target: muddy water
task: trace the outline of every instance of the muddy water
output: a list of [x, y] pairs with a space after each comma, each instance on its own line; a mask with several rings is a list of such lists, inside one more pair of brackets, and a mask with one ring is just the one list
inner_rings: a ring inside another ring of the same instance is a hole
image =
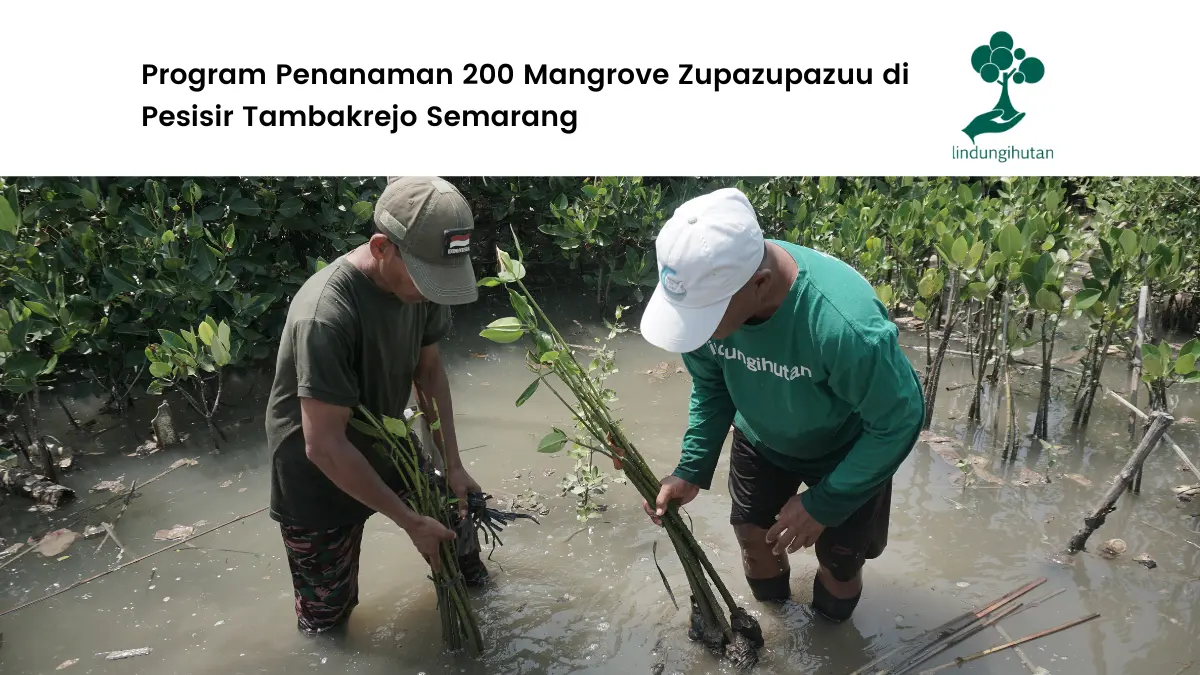
[[[729, 670], [685, 639], [687, 612], [672, 607], [650, 556], [654, 542], [675, 595], [686, 599], [686, 581], [666, 537], [645, 519], [632, 486], [613, 484], [597, 500], [609, 508], [584, 528], [556, 485], [572, 468], [571, 459], [534, 453], [534, 445], [551, 424], [566, 424], [562, 405], [543, 389], [519, 410], [512, 404], [529, 380], [517, 347], [491, 345], [474, 336], [480, 326], [508, 313], [493, 301], [457, 313], [457, 333], [447, 346], [460, 444], [472, 474], [498, 499], [542, 502], [541, 525], [521, 521], [510, 526], [489, 564], [496, 582], [475, 599], [490, 649], [481, 659], [442, 655], [433, 594], [422, 564], [403, 533], [377, 516], [368, 523], [361, 565], [360, 604], [342, 635], [308, 638], [296, 632], [288, 572], [275, 524], [263, 513], [1, 619], [0, 673], [50, 673], [70, 659], [66, 673], [501, 673], [648, 672], [658, 662], [670, 673], [715, 673]], [[1085, 552], [1070, 560], [1060, 552], [1127, 455], [1127, 417], [1115, 402], [1099, 399], [1086, 437], [1072, 437], [1066, 404], [1053, 405], [1051, 427], [1058, 451], [1024, 451], [1014, 468], [1001, 466], [989, 426], [973, 431], [966, 422], [970, 388], [940, 391], [933, 434], [954, 439], [956, 453], [984, 457], [972, 485], [926, 443], [920, 444], [896, 477], [890, 547], [867, 568], [865, 594], [853, 620], [836, 628], [813, 619], [806, 605], [816, 564], [811, 550], [792, 556], [794, 603], [779, 609], [759, 605], [749, 595], [730, 528], [724, 460], [713, 489], [688, 507], [698, 536], [731, 589], [764, 625], [767, 642], [757, 673], [848, 673], [897, 643], [1040, 576], [1048, 580], [1026, 598], [1066, 589], [1044, 605], [1001, 623], [1009, 636], [1020, 637], [1096, 611], [1102, 618], [1023, 647], [1033, 665], [1056, 674], [1174, 673], [1200, 653], [1195, 624], [1200, 606], [1200, 551], [1144, 525], [1142, 520], [1200, 543], [1198, 505], [1177, 502], [1169, 487], [1198, 481], [1178, 469], [1174, 455], [1159, 451], [1148, 462], [1142, 494], [1126, 501], [1091, 541], [1125, 538], [1130, 552], [1113, 562]], [[123, 457], [134, 445], [121, 429], [90, 443], [59, 436], [105, 456], [85, 456], [69, 483], [82, 492], [100, 480], [151, 478], [182, 456], [200, 460], [148, 486], [118, 523], [126, 561], [161, 548], [154, 531], [207, 520], [210, 527], [266, 505], [268, 478], [261, 414], [264, 385], [225, 417], [229, 438], [222, 456], [207, 455], [202, 427], [193, 427], [188, 445], [143, 458]], [[639, 447], [664, 474], [675, 464], [690, 386], [677, 358], [651, 349], [634, 333], [615, 340], [620, 372], [610, 380], [622, 399], [616, 404]], [[117, 554], [111, 542], [97, 554], [96, 539], [76, 542], [62, 561], [33, 553], [0, 571], [0, 610], [32, 600], [115, 565]], [[7, 502], [0, 533], [11, 542], [56, 526], [62, 519], [14, 512], [17, 501]], [[578, 344], [604, 332], [579, 314], [597, 315], [583, 300], [562, 302], [588, 329], [563, 318], [558, 325]], [[966, 664], [960, 672], [1009, 674], [1029, 671], [1011, 651]], [[924, 664], [926, 668], [1005, 641], [991, 629]], [[1017, 378], [1021, 425], [1031, 428], [1037, 370]], [[966, 359], [949, 359], [941, 383], [950, 387], [973, 380]], [[1184, 449], [1200, 447], [1195, 425], [1182, 422], [1171, 433]], [[150, 655], [108, 662], [98, 653], [152, 647]], [[1175, 400], [1177, 418], [1200, 415], [1196, 400]], [[1020, 485], [1022, 467], [1051, 476], [1052, 482]], [[1124, 364], [1110, 364], [1109, 384], [1124, 389]], [[1056, 401], [1070, 400], [1070, 378], [1059, 375]], [[1131, 559], [1144, 551], [1159, 563], [1151, 571]], [[84, 418], [95, 401], [78, 400], [71, 405]], [[922, 365], [925, 354], [913, 349], [910, 358]], [[233, 401], [249, 387], [236, 382]], [[1090, 486], [1062, 476], [1077, 473]]]

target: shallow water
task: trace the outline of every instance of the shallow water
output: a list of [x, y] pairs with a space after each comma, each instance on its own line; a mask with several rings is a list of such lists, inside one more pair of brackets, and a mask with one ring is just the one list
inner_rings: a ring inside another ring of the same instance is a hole
[[[635, 489], [614, 483], [596, 500], [609, 508], [581, 531], [572, 500], [558, 495], [557, 485], [574, 463], [564, 455], [538, 455], [533, 446], [552, 424], [567, 425], [564, 407], [544, 388], [520, 409], [512, 404], [530, 379], [516, 346], [496, 346], [474, 336], [482, 325], [509, 312], [495, 301], [457, 312], [456, 334], [447, 345], [460, 445], [474, 478], [501, 501], [535, 490], [549, 514], [510, 525], [490, 564], [496, 583], [475, 598], [489, 650], [481, 659], [443, 655], [433, 593], [423, 564], [403, 533], [378, 516], [368, 522], [362, 557], [359, 604], [343, 636], [304, 637], [296, 632], [290, 583], [276, 524], [264, 512], [192, 542], [0, 619], [0, 673], [51, 673], [66, 660], [79, 659], [66, 673], [490, 673], [647, 672], [660, 661], [668, 674], [732, 672], [686, 638], [687, 613], [672, 607], [652, 561], [652, 543], [676, 596], [685, 604], [687, 585], [667, 537], [644, 517]], [[757, 673], [849, 673], [895, 644], [1042, 576], [1048, 580], [1024, 599], [1066, 589], [1046, 604], [1000, 623], [1014, 639], [1096, 611], [1102, 618], [1022, 647], [1033, 664], [1056, 674], [1174, 673], [1200, 653], [1193, 624], [1200, 607], [1200, 550], [1145, 526], [1143, 520], [1200, 543], [1200, 505], [1176, 500], [1169, 487], [1200, 481], [1179, 469], [1175, 456], [1162, 448], [1148, 461], [1141, 495], [1122, 497], [1120, 507], [1091, 539], [1091, 549], [1112, 536], [1128, 541], [1129, 553], [1112, 561], [1084, 552], [1072, 560], [1061, 554], [1066, 542], [1128, 456], [1127, 415], [1112, 399], [1098, 399], [1086, 436], [1072, 436], [1067, 404], [1052, 405], [1051, 433], [1062, 454], [1023, 450], [1015, 467], [1002, 467], [988, 426], [972, 433], [965, 422], [970, 387], [940, 392], [932, 434], [955, 438], [961, 452], [993, 458], [986, 470], [1006, 483], [963, 486], [962, 473], [921, 442], [896, 476], [889, 547], [867, 567], [865, 594], [852, 621], [837, 627], [813, 619], [806, 605], [816, 564], [811, 550], [792, 555], [794, 603], [778, 610], [753, 601], [741, 573], [737, 545], [727, 521], [726, 455], [713, 488], [688, 507], [698, 538], [738, 600], [760, 619], [767, 636]], [[135, 446], [124, 430], [109, 431], [93, 443], [60, 430], [61, 411], [46, 411], [55, 434], [79, 449], [110, 453], [80, 458], [81, 466], [67, 481], [91, 504], [101, 499], [87, 487], [122, 476], [146, 480], [183, 456], [199, 459], [147, 487], [118, 523], [125, 562], [163, 547], [152, 535], [177, 524], [221, 523], [266, 505], [269, 484], [261, 414], [267, 386], [259, 384], [249, 400], [226, 412], [227, 443], [221, 456], [208, 455], [203, 427], [192, 426], [189, 444], [140, 459], [122, 456]], [[673, 467], [686, 418], [687, 374], [676, 372], [679, 358], [653, 350], [635, 333], [614, 340], [620, 371], [610, 382], [622, 398], [616, 404], [639, 448], [663, 474]], [[0, 611], [37, 598], [115, 565], [117, 553], [111, 542], [98, 554], [96, 539], [75, 542], [62, 562], [33, 553], [0, 571]], [[14, 542], [56, 527], [62, 519], [18, 512], [27, 504], [9, 497], [0, 524], [0, 536]], [[557, 324], [578, 345], [604, 334], [590, 303], [573, 297], [559, 303], [590, 328], [587, 335], [566, 318]], [[1177, 423], [1170, 435], [1197, 460], [1196, 400], [1186, 396], [1174, 402]], [[1029, 673], [1012, 650], [963, 665], [959, 673]], [[926, 668], [1006, 641], [990, 629], [921, 665]], [[1022, 426], [1032, 427], [1036, 369], [1018, 378]], [[949, 357], [942, 375], [944, 388], [973, 380], [966, 359]], [[1042, 473], [1052, 455], [1051, 484], [1013, 485], [1022, 465]], [[97, 653], [151, 646], [150, 655], [109, 662]], [[1125, 365], [1109, 360], [1107, 381], [1124, 391]], [[1056, 374], [1056, 400], [1069, 401], [1074, 378]], [[75, 415], [86, 418], [95, 401], [73, 400]], [[1131, 559], [1148, 552], [1159, 565], [1149, 570]], [[1086, 487], [1060, 475], [1080, 474], [1092, 482]], [[232, 401], [249, 387], [245, 382], [233, 384]], [[153, 401], [141, 401], [138, 409], [152, 416]], [[921, 367], [925, 354], [913, 349], [909, 355]], [[906, 335], [906, 342], [923, 345], [923, 335]]]

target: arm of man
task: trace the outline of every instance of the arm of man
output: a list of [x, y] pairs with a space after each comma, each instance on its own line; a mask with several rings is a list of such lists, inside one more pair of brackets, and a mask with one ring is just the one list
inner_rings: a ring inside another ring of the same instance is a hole
[[709, 489], [720, 457], [721, 451], [736, 412], [732, 399], [726, 387], [722, 370], [705, 345], [701, 349], [683, 356], [683, 361], [692, 378], [692, 391], [690, 396], [688, 427], [683, 436], [681, 458], [672, 475], [664, 479], [653, 510], [644, 500], [644, 509], [656, 524], [661, 524], [661, 517], [673, 501], [685, 505], [694, 499], [701, 489]]
[[923, 424], [925, 408], [923, 396], [912, 367], [899, 345], [893, 328], [866, 337], [847, 331], [823, 347], [830, 364], [829, 384], [834, 394], [851, 404], [862, 420], [863, 432], [838, 466], [814, 488], [805, 492], [801, 498], [805, 510], [822, 526], [831, 527], [839, 525], [870, 499], [879, 488], [894, 475], [914, 447]]
[[447, 485], [458, 499], [459, 515], [464, 518], [467, 513], [467, 497], [469, 492], [482, 492], [481, 488], [465, 469], [460, 456], [455, 427], [453, 406], [448, 377], [438, 344], [450, 330], [452, 323], [451, 307], [429, 303], [421, 340], [422, 347], [413, 377], [418, 400], [418, 406], [428, 422], [433, 439], [445, 462]]
[[303, 432], [306, 445], [306, 455], [338, 488], [374, 510], [385, 515], [408, 533], [414, 545], [436, 572], [440, 567], [439, 547], [441, 542], [453, 540], [455, 535], [436, 520], [417, 514], [389, 488], [362, 454], [346, 439], [345, 430], [352, 412], [349, 408], [328, 404], [312, 398], [301, 398]]
[[467, 513], [467, 496], [469, 492], [482, 492], [481, 486], [466, 472], [461, 459], [455, 430], [453, 406], [448, 377], [437, 344], [423, 346], [414, 375], [414, 383], [417, 393], [419, 408], [430, 424], [433, 438], [445, 461], [448, 485], [458, 499], [460, 516], [465, 517]]
[[346, 429], [358, 398], [357, 383], [346, 336], [336, 326], [314, 320], [297, 324], [293, 334], [297, 373], [298, 393], [301, 403], [302, 428], [307, 458], [342, 491], [372, 509], [388, 517], [408, 533], [414, 544], [435, 571], [440, 567], [439, 543], [455, 539], [455, 535], [436, 520], [416, 514], [387, 485], [363, 455], [347, 438]]

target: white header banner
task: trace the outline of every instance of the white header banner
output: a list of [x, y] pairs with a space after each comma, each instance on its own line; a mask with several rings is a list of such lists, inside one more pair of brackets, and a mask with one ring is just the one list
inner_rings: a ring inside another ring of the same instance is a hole
[[1200, 175], [1194, 64], [1200, 4], [1189, 2], [920, 2], [603, 2], [438, 3], [213, 1], [192, 5], [135, 0], [116, 3], [8, 3], [4, 12], [5, 103], [0, 108], [0, 175], [986, 175]]

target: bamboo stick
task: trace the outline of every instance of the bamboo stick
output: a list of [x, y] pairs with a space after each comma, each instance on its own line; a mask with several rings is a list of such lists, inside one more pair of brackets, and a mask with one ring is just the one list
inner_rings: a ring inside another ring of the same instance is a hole
[[[993, 615], [985, 621], [976, 624], [954, 634], [946, 636], [945, 642], [936, 643], [920, 654], [906, 662], [904, 666], [895, 671], [896, 675], [902, 675], [927, 660], [946, 650], [958, 645], [989, 627], [997, 625], [1000, 620], [1013, 616], [1026, 610], [1035, 608], [1050, 599], [1065, 591], [1065, 589], [1059, 589], [1028, 603], [1020, 603], [1007, 608]], [[885, 675], [888, 671], [881, 671], [878, 675]]]
[[[1169, 435], [1164, 433], [1163, 438], [1172, 448], [1179, 459], [1197, 479], [1200, 479], [1200, 469], [1190, 460], [1182, 449]], [[1106, 392], [1116, 400], [1122, 404], [1143, 420], [1148, 421], [1150, 416], [1141, 410], [1114, 391], [1104, 386]]]
[[996, 610], [1044, 583], [1047, 579], [1043, 577], [1010, 592], [988, 605], [976, 610], [969, 610], [963, 614], [943, 624], [904, 642], [850, 674], [851, 675], [866, 675], [876, 666], [886, 661], [907, 648], [909, 650], [905, 657], [910, 655], [947, 635], [958, 631], [973, 622], [990, 614]]
[[966, 663], [1009, 648], [1051, 635], [1092, 620], [1099, 617], [1099, 612], [1071, 621], [1059, 626], [1036, 633], [992, 647], [986, 650], [965, 657], [961, 657], [940, 666], [922, 671], [917, 675], [930, 675], [955, 666], [960, 666]]

